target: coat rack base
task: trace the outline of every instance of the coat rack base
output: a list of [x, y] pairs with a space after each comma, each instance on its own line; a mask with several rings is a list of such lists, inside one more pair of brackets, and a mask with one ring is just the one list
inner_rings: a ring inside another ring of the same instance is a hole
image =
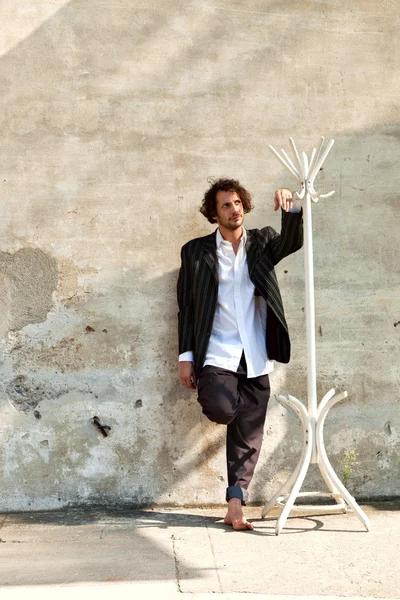
[[[279, 505], [282, 509], [276, 524], [275, 534], [279, 535], [291, 511], [312, 512], [338, 512], [345, 513], [351, 508], [369, 532], [370, 524], [367, 517], [336, 474], [327, 456], [324, 443], [323, 434], [324, 423], [329, 410], [334, 405], [347, 397], [347, 392], [336, 393], [332, 388], [322, 399], [316, 411], [315, 416], [311, 415], [304, 404], [292, 395], [277, 395], [276, 398], [280, 404], [296, 413], [302, 423], [304, 436], [302, 453], [299, 461], [292, 474], [273, 497], [266, 503], [262, 511], [262, 518], [266, 517], [270, 510]], [[300, 491], [310, 464], [317, 464], [329, 491], [330, 492], [304, 492]], [[295, 504], [296, 499], [302, 497], [319, 498], [324, 497], [333, 499], [335, 504], [319, 504], [311, 505]]]

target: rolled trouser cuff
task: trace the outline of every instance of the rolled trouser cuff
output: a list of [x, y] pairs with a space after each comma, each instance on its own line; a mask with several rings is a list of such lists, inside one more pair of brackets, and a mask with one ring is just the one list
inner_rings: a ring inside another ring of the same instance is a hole
[[248, 494], [247, 490], [244, 489], [239, 486], [229, 486], [226, 490], [226, 499], [227, 503], [231, 498], [236, 498], [241, 500], [242, 505], [245, 505], [248, 499]]

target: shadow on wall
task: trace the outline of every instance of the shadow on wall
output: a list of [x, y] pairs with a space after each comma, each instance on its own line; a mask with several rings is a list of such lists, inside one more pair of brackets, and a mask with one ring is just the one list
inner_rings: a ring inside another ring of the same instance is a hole
[[[197, 401], [197, 392], [184, 389], [177, 376], [177, 328], [176, 285], [178, 270], [156, 277], [146, 276], [143, 272], [138, 288], [146, 297], [141, 318], [148, 320], [153, 315], [160, 330], [156, 344], [152, 344], [152, 355], [148, 362], [157, 366], [155, 395], [162, 397], [160, 428], [163, 434], [163, 443], [155, 463], [149, 466], [151, 475], [158, 484], [158, 498], [167, 503], [170, 497], [173, 505], [179, 504], [179, 497], [171, 493], [182, 484], [193, 486], [195, 503], [207, 504], [207, 494], [219, 487], [220, 502], [224, 501], [226, 484], [225, 447], [226, 427], [210, 422], [201, 412], [201, 408]], [[298, 420], [271, 398], [267, 418], [267, 429], [271, 424], [274, 436], [266, 435], [264, 454], [268, 452], [268, 461], [262, 465], [262, 459], [252, 489], [251, 499], [253, 503], [265, 501], [265, 483], [276, 480], [276, 474], [293, 470], [301, 451], [301, 434]], [[286, 369], [283, 364], [278, 367], [280, 387], [286, 387]], [[137, 283], [137, 271], [125, 274]], [[297, 383], [297, 389], [303, 390], [303, 381]], [[292, 257], [285, 261], [289, 263], [297, 259]], [[196, 492], [197, 488], [202, 491], [199, 497]], [[160, 473], [164, 474], [164, 479], [160, 479]]]

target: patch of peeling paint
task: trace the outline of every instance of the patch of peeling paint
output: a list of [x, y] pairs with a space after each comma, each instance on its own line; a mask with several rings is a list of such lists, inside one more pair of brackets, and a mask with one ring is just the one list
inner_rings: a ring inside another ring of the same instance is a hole
[[41, 250], [34, 248], [23, 248], [13, 254], [0, 252], [0, 304], [2, 315], [0, 322], [0, 336], [4, 335], [11, 330], [18, 330], [29, 324], [41, 322], [45, 320], [53, 305], [52, 295], [58, 284], [58, 270], [56, 260]]

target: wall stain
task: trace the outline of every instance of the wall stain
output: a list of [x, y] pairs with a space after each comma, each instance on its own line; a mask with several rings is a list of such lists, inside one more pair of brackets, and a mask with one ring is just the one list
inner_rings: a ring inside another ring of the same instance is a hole
[[0, 324], [0, 335], [4, 335], [11, 330], [19, 330], [29, 324], [42, 322], [46, 320], [48, 312], [52, 309], [53, 304], [52, 295], [58, 285], [58, 269], [56, 260], [39, 249], [31, 248], [24, 248], [13, 254], [0, 252], [0, 302], [2, 313], [2, 318]]
[[65, 385], [53, 386], [36, 381], [24, 375], [19, 375], [7, 383], [5, 390], [6, 394], [11, 405], [18, 411], [26, 413], [33, 412], [34, 417], [39, 421], [42, 417], [41, 413], [36, 408], [41, 402], [54, 400], [73, 391], [77, 391], [83, 394], [93, 394], [86, 384], [84, 387], [78, 386], [74, 387]]
[[384, 426], [384, 429], [387, 434], [388, 435], [392, 435], [392, 432], [391, 425], [390, 421], [387, 421]]
[[138, 361], [138, 351], [137, 342], [139, 338], [140, 328], [134, 324], [128, 327], [110, 323], [107, 337], [101, 331], [101, 327], [94, 323], [93, 331], [88, 334], [83, 326], [76, 326], [72, 328], [69, 334], [51, 345], [45, 345], [44, 340], [35, 341], [30, 340], [13, 347], [10, 351], [13, 357], [13, 367], [15, 371], [25, 372], [31, 370], [33, 365], [37, 368], [42, 367], [46, 369], [50, 367], [62, 373], [76, 372], [84, 370], [89, 367], [94, 368], [108, 367], [112, 366], [135, 367]]
[[[54, 398], [66, 393], [69, 389], [60, 389], [58, 390], [50, 389], [40, 383], [36, 383], [24, 375], [19, 375], [9, 382], [5, 388], [6, 393], [11, 404], [16, 410], [27, 413], [33, 411], [37, 407], [40, 402]], [[35, 418], [40, 419], [41, 415], [37, 410], [34, 413]]]

